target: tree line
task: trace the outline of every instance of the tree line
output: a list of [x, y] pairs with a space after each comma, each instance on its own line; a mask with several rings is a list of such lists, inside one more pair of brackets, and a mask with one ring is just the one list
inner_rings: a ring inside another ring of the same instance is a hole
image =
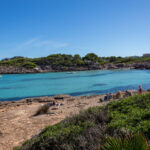
[[0, 65], [18, 66], [28, 68], [34, 68], [37, 66], [51, 65], [52, 66], [61, 66], [72, 67], [70, 66], [77, 67], [91, 65], [102, 65], [110, 63], [126, 63], [143, 62], [150, 62], [150, 57], [117, 57], [113, 56], [109, 57], [99, 57], [97, 54], [93, 53], [89, 53], [82, 57], [78, 54], [73, 55], [63, 54], [53, 54], [46, 57], [34, 58], [16, 57], [11, 58], [9, 59], [5, 59], [0, 61]]

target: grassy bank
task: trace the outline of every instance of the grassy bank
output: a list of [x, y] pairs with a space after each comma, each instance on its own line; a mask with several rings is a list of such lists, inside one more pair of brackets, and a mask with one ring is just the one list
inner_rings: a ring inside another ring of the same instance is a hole
[[[134, 142], [134, 145], [135, 145], [132, 150], [135, 149], [134, 147], [138, 145], [137, 150], [146, 150], [148, 147], [146, 140], [148, 141], [150, 138], [150, 93], [143, 95], [137, 95], [123, 99], [119, 101], [114, 101], [110, 103], [103, 107], [94, 107], [82, 112], [75, 116], [68, 118], [61, 122], [53, 126], [46, 127], [38, 136], [31, 139], [27, 141], [20, 147], [14, 149], [23, 150], [44, 150], [48, 149], [55, 150], [96, 150], [101, 149], [106, 150], [111, 150], [110, 145], [116, 145], [115, 143], [126, 143], [124, 146], [132, 147]], [[122, 147], [118, 148], [118, 150], [122, 150], [123, 149], [123, 144], [120, 144]], [[130, 141], [135, 141], [131, 143]]]

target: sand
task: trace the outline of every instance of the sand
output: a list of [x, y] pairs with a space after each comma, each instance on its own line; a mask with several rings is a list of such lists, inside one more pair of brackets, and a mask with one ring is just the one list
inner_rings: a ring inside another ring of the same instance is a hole
[[[67, 117], [71, 117], [73, 115], [77, 114], [81, 111], [94, 106], [102, 106], [106, 104], [115, 99], [109, 100], [111, 101], [100, 102], [100, 98], [103, 99], [104, 95], [83, 96], [75, 97], [68, 95], [56, 95], [58, 96], [49, 97], [33, 98], [29, 98], [18, 101], [10, 102], [0, 102], [0, 150], [12, 150], [14, 146], [19, 146], [25, 141], [33, 136], [37, 134], [45, 127], [49, 125], [53, 125], [59, 122]], [[49, 109], [49, 113], [41, 115], [35, 116], [34, 115], [38, 109], [41, 105], [46, 104], [54, 101], [59, 104], [62, 104], [62, 106], [51, 106]], [[137, 91], [131, 90], [130, 91], [132, 95], [137, 94]], [[121, 92], [122, 97], [126, 96], [125, 92]]]
[[12, 150], [14, 146], [18, 146], [28, 139], [29, 139], [34, 135], [41, 131], [41, 129], [49, 125], [53, 125], [59, 122], [69, 116], [79, 113], [79, 111], [95, 106], [100, 106], [105, 104], [108, 102], [99, 102], [99, 99], [103, 97], [103, 95], [98, 95], [100, 96], [83, 96], [79, 97], [65, 96], [61, 96], [64, 98], [58, 97], [56, 101], [57, 103], [61, 103], [64, 105], [60, 106], [54, 106], [50, 107], [49, 112], [51, 113], [37, 116], [33, 116], [42, 103], [43, 104], [47, 103], [47, 102], [55, 99], [54, 97], [49, 97], [41, 98], [42, 100], [39, 99], [33, 98], [30, 103], [30, 99], [16, 102], [13, 103], [9, 102], [1, 103], [0, 110], [0, 150]]

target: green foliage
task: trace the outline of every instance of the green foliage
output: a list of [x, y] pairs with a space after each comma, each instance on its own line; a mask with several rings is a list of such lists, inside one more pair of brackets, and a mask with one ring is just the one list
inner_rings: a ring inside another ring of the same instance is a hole
[[10, 60], [0, 61], [0, 65], [9, 66], [13, 66], [24, 67], [30, 69], [35, 68], [37, 65], [35, 63], [31, 62], [31, 59], [25, 58], [14, 58]]
[[76, 54], [75, 56], [74, 54], [73, 60], [73, 64], [77, 66], [81, 66], [84, 65], [84, 62], [80, 56], [81, 55]]
[[122, 58], [124, 57], [118, 57], [113, 56], [105, 58], [109, 61], [107, 62], [114, 63], [133, 63], [137, 61], [137, 58], [128, 57]]
[[[43, 130], [39, 135], [37, 138], [32, 138], [32, 139], [25, 142], [20, 149], [21, 150], [25, 150], [36, 149], [40, 150], [41, 149], [51, 149], [62, 150], [66, 150], [71, 149], [69, 150], [80, 149], [85, 149], [92, 150], [95, 145], [99, 145], [99, 143], [101, 140], [100, 136], [103, 136], [102, 132], [103, 133], [105, 129], [106, 128], [102, 126], [106, 124], [106, 122], [109, 122], [109, 118], [106, 111], [99, 107], [95, 107], [91, 108], [87, 109], [89, 110], [84, 111], [77, 115], [70, 118], [68, 118], [61, 122], [53, 126], [49, 126], [44, 129]], [[101, 123], [101, 126], [98, 125]]]
[[112, 137], [108, 137], [106, 140], [105, 144], [102, 146], [100, 150], [149, 150], [149, 147], [147, 142], [145, 138], [140, 134], [134, 134], [136, 135], [129, 134], [131, 135], [127, 135], [126, 137], [118, 137], [116, 138]]
[[84, 65], [84, 62], [79, 55], [75, 55], [74, 58], [72, 55], [58, 54], [55, 54], [51, 55], [47, 56], [49, 57], [38, 58], [31, 60], [38, 65], [44, 65], [59, 66], [64, 66], [68, 67], [75, 66], [79, 66]]
[[[138, 58], [130, 57], [117, 57], [113, 56], [109, 57], [100, 57], [97, 55], [93, 53], [89, 53], [82, 58], [81, 57], [81, 56], [77, 54], [73, 56], [72, 55], [62, 54], [53, 54], [46, 57], [36, 58], [32, 59], [30, 58], [18, 57], [14, 57], [10, 59], [7, 59], [0, 61], [0, 65], [3, 66], [13, 66], [24, 67], [24, 66], [30, 69], [30, 67], [34, 69], [35, 65], [40, 66], [51, 65], [52, 68], [61, 67], [77, 67], [93, 65], [103, 65], [111, 63], [116, 63], [114, 64], [123, 63], [130, 64], [134, 63], [143, 62], [150, 62], [150, 57], [136, 57]], [[31, 64], [32, 63], [34, 64]]]
[[13, 150], [19, 150], [21, 148], [17, 147], [14, 147]]
[[149, 133], [150, 131], [150, 93], [143, 95], [137, 95], [133, 96], [117, 101], [111, 102], [104, 107], [93, 107], [81, 112], [77, 115], [66, 119], [59, 123], [53, 126], [50, 126], [46, 128], [40, 133], [38, 137], [32, 139], [25, 142], [19, 150], [45, 149], [66, 150], [76, 150], [81, 149], [90, 150], [94, 150], [98, 149], [102, 147], [102, 150], [147, 150], [148, 146], [146, 141], [144, 137], [139, 134], [139, 133], [143, 134], [149, 141], [150, 137]]
[[22, 64], [22, 67], [24, 67], [28, 69], [32, 69], [36, 67], [37, 65], [35, 63], [31, 62], [26, 62]]
[[144, 134], [148, 137], [150, 138], [149, 132], [150, 130], [150, 94], [145, 94], [147, 95], [138, 95], [131, 97], [125, 99], [121, 101], [116, 101], [109, 104], [108, 105], [109, 112], [111, 116], [112, 119], [110, 125], [109, 123], [109, 128], [111, 129], [115, 129], [117, 128], [121, 130], [124, 130], [124, 128], [133, 132], [140, 132]]
[[[38, 137], [32, 139], [25, 142], [18, 150], [46, 149], [65, 150], [76, 150], [80, 149], [91, 150], [95, 150], [101, 147], [104, 150], [147, 150], [148, 146], [146, 141], [144, 137], [136, 133], [141, 133], [150, 140], [150, 134], [149, 136], [150, 128], [150, 93], [143, 95], [137, 95], [126, 98], [119, 101], [115, 101], [111, 102], [104, 107], [93, 107], [86, 110], [75, 116], [68, 118], [64, 120], [58, 124], [46, 128], [40, 133]], [[132, 133], [129, 137], [128, 133]], [[102, 142], [104, 145], [102, 146]]]
[[85, 60], [93, 62], [97, 62], [102, 60], [95, 54], [93, 53], [89, 53], [86, 55], [84, 55], [86, 56], [82, 59]]
[[109, 62], [114, 62], [118, 59], [114, 56], [110, 56], [112, 57], [109, 57]]

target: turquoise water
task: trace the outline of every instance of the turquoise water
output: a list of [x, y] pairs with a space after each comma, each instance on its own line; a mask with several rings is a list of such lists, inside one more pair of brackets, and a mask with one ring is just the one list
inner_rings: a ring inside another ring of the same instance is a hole
[[132, 89], [137, 89], [139, 84], [141, 84], [144, 89], [146, 89], [150, 88], [150, 71], [148, 70], [105, 70], [101, 71], [83, 71], [77, 72], [74, 74], [67, 74], [66, 72], [52, 73], [29, 74], [21, 74], [3, 75], [0, 79], [0, 101], [9, 100], [17, 100], [28, 97], [34, 97], [51, 95], [62, 94], [69, 94], [74, 96], [85, 95], [101, 94], [111, 92], [115, 92], [119, 90]]

